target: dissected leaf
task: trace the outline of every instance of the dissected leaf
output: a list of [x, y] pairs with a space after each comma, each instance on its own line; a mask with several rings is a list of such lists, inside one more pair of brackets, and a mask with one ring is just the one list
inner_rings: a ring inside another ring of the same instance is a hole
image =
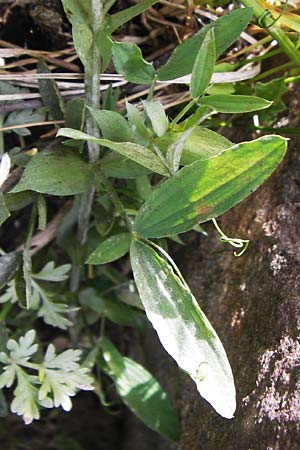
[[217, 94], [213, 95], [210, 95], [203, 98], [200, 101], [202, 104], [213, 107], [216, 111], [226, 113], [243, 113], [265, 109], [271, 106], [272, 102], [259, 97], [243, 95]]
[[124, 75], [125, 79], [130, 82], [140, 84], [150, 84], [153, 82], [155, 75], [153, 64], [149, 63], [143, 59], [141, 50], [136, 44], [128, 42], [113, 42], [112, 50], [112, 54], [115, 68], [118, 73]]
[[158, 187], [140, 210], [134, 223], [135, 230], [141, 237], [161, 237], [173, 235], [192, 229], [195, 225], [220, 215], [241, 201], [259, 187], [265, 179], [269, 177], [283, 158], [287, 147], [287, 140], [281, 137], [272, 135], [262, 137], [253, 141], [237, 144], [221, 154], [211, 159], [196, 162], [183, 168], [172, 177]]
[[220, 56], [230, 45], [234, 43], [244, 29], [245, 29], [252, 17], [252, 8], [244, 8], [242, 9], [238, 9], [217, 19], [217, 20], [201, 28], [201, 29], [197, 34], [186, 40], [175, 49], [167, 63], [158, 70], [158, 79], [163, 81], [175, 79], [191, 73], [200, 47], [207, 32], [213, 27], [215, 34], [216, 56]]
[[131, 234], [123, 232], [112, 236], [100, 243], [100, 244], [89, 256], [86, 263], [95, 265], [100, 264], [105, 264], [113, 261], [120, 258], [126, 254], [129, 250], [131, 241]]
[[118, 153], [153, 171], [165, 176], [169, 176], [169, 172], [160, 159], [150, 150], [140, 145], [134, 143], [128, 142], [124, 142], [120, 143], [111, 141], [106, 139], [99, 139], [82, 132], [75, 130], [65, 128], [61, 128], [56, 136], [64, 136], [69, 137], [73, 139], [80, 139], [95, 143], [106, 147], [117, 152]]
[[163, 346], [182, 369], [188, 373], [195, 382], [199, 392], [214, 408], [223, 417], [232, 418], [236, 407], [234, 382], [232, 372], [224, 349], [215, 331], [203, 313], [181, 275], [174, 270], [169, 263], [148, 245], [135, 239], [132, 243], [130, 252], [132, 267], [136, 284], [148, 318], [156, 331]]
[[74, 153], [65, 149], [64, 151], [57, 150], [53, 152], [43, 153], [39, 153], [32, 158], [27, 165], [21, 179], [11, 192], [13, 193], [28, 190], [32, 190], [37, 192], [63, 196], [77, 194], [86, 191], [88, 186], [91, 173], [89, 169], [89, 165], [82, 160]]
[[103, 350], [103, 356], [108, 368], [108, 373], [114, 381], [117, 391], [127, 406], [149, 427], [170, 440], [178, 441], [180, 434], [180, 429], [178, 420], [170, 404], [166, 394], [159, 384], [145, 368], [131, 359], [122, 356], [111, 342], [106, 338], [101, 338], [101, 346]]
[[215, 37], [213, 27], [206, 33], [198, 53], [193, 67], [190, 88], [190, 93], [193, 98], [198, 98], [205, 90], [209, 85], [212, 75], [213, 75], [216, 58]]

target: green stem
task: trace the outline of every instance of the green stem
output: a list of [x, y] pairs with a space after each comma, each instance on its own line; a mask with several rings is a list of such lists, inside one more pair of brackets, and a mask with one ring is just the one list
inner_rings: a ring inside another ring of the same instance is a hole
[[197, 102], [199, 100], [198, 98], [194, 98], [185, 106], [173, 120], [171, 123], [171, 128], [175, 126], [185, 115]]
[[133, 230], [132, 229], [132, 225], [131, 221], [128, 216], [124, 206], [122, 202], [120, 200], [118, 195], [110, 182], [106, 177], [102, 170], [98, 171], [99, 180], [102, 184], [110, 196], [113, 203], [116, 209], [116, 210], [124, 220], [129, 231]]
[[289, 62], [276, 67], [275, 67], [264, 72], [256, 76], [252, 81], [256, 82], [266, 78], [276, 73], [280, 72], [293, 66], [294, 64], [293, 62]]
[[276, 18], [274, 19], [270, 11], [267, 10], [254, 0], [240, 0], [245, 6], [252, 7], [254, 16], [257, 18], [258, 22], [278, 43], [284, 53], [289, 57], [291, 61], [298, 66], [300, 66], [300, 53], [293, 43], [286, 34], [276, 23]]

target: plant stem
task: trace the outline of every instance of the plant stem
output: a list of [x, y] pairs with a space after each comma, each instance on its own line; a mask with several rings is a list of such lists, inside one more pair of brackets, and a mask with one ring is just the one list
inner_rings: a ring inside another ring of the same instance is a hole
[[133, 230], [132, 229], [132, 224], [122, 203], [119, 198], [118, 194], [117, 194], [109, 180], [106, 177], [102, 170], [99, 170], [98, 173], [99, 179], [110, 196], [113, 203], [117, 211], [123, 218], [127, 226], [129, 231]]
[[171, 124], [171, 127], [175, 126], [181, 119], [183, 117], [184, 117], [187, 112], [197, 103], [198, 99], [199, 98], [194, 98], [185, 106], [173, 120]]
[[286, 34], [276, 23], [276, 18], [274, 19], [270, 11], [261, 6], [256, 0], [240, 0], [245, 6], [252, 7], [254, 16], [257, 18], [259, 24], [277, 41], [281, 48], [284, 53], [298, 66], [300, 66], [300, 53], [293, 43]]

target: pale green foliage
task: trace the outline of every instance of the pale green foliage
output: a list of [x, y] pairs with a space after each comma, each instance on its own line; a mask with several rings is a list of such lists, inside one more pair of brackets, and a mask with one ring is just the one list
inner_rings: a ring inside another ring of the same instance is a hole
[[[81, 351], [70, 349], [63, 352], [57, 356], [54, 346], [50, 344], [47, 349], [43, 361], [40, 363], [31, 362], [31, 358], [38, 351], [38, 345], [34, 342], [36, 334], [34, 330], [30, 330], [24, 336], [20, 337], [18, 341], [11, 339], [7, 342], [7, 353], [0, 352], [0, 361], [4, 366], [3, 370], [0, 376], [0, 388], [6, 387], [9, 388], [15, 383], [17, 383], [14, 391], [14, 398], [11, 404], [11, 411], [22, 416], [25, 423], [29, 424], [34, 420], [40, 418], [40, 407], [51, 408], [60, 406], [66, 411], [70, 411], [72, 404], [70, 397], [74, 396], [78, 390], [92, 390], [92, 378], [88, 375], [89, 369], [80, 367], [79, 360], [81, 356]], [[38, 375], [32, 375], [31, 371], [36, 371]]]
[[[77, 308], [71, 308], [66, 304], [61, 302], [59, 303], [56, 302], [57, 298], [61, 296], [40, 284], [40, 281], [45, 282], [60, 282], [66, 280], [68, 277], [67, 272], [69, 272], [71, 266], [68, 264], [63, 265], [55, 268], [53, 261], [49, 261], [41, 271], [36, 274], [31, 274], [31, 309], [37, 310], [38, 317], [43, 318], [44, 322], [49, 325], [63, 329], [67, 329], [72, 323], [65, 315], [71, 311], [73, 311]], [[0, 304], [7, 302], [16, 303], [18, 300], [18, 294], [16, 291], [15, 279], [6, 285], [8, 286], [6, 290], [0, 297]]]

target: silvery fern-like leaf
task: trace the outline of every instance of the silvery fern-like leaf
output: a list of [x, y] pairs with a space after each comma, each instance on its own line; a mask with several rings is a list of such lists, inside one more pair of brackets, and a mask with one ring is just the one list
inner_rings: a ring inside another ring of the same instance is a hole
[[45, 265], [41, 271], [36, 274], [32, 274], [32, 278], [52, 282], [58, 282], [66, 280], [68, 277], [67, 273], [68, 273], [72, 265], [68, 264], [62, 265], [55, 268], [54, 262], [50, 261]]
[[[18, 341], [10, 339], [7, 344], [8, 353], [0, 353], [0, 363], [5, 365], [3, 371], [0, 375], [0, 388], [7, 387], [11, 387], [16, 380], [17, 384], [14, 391], [14, 398], [11, 404], [11, 411], [18, 415], [22, 415], [25, 423], [30, 424], [33, 420], [40, 419], [40, 407], [51, 408], [61, 406], [65, 411], [69, 411], [72, 406], [71, 397], [75, 396], [78, 390], [93, 390], [92, 378], [89, 374], [89, 369], [81, 367], [79, 363], [82, 351], [70, 349], [63, 352], [57, 356], [54, 346], [50, 344], [41, 363], [34, 363], [30, 361], [31, 356], [37, 351], [38, 347], [34, 342], [36, 331], [30, 330], [24, 336], [20, 337]], [[38, 375], [33, 375], [31, 371], [36, 371]], [[26, 373], [29, 368], [30, 373]]]

